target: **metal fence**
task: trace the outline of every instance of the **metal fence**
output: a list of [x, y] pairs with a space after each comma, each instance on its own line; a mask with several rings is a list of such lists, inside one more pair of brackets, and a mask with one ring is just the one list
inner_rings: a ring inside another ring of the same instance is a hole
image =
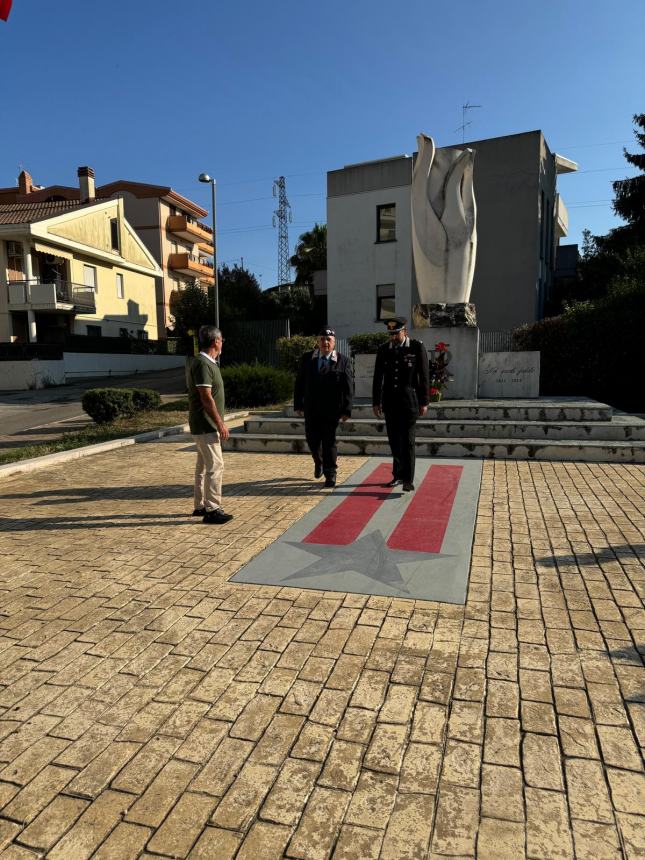
[[62, 345], [66, 352], [126, 354], [163, 355], [186, 354], [185, 345], [178, 339], [157, 340], [147, 339], [138, 339], [122, 337], [113, 337], [78, 335], [66, 335]]
[[225, 343], [222, 355], [222, 362], [223, 366], [235, 364], [253, 364], [257, 363], [277, 367], [279, 363], [276, 343], [279, 337], [289, 337], [289, 321], [285, 319], [276, 320], [237, 320], [227, 322], [224, 331]]
[[0, 361], [24, 361], [36, 359], [47, 360], [62, 360], [63, 356], [63, 350], [62, 346], [55, 344], [29, 343], [16, 343], [2, 342], [0, 345]]
[[508, 330], [504, 331], [498, 331], [480, 332], [479, 349], [479, 353], [516, 351], [513, 341], [513, 330]]

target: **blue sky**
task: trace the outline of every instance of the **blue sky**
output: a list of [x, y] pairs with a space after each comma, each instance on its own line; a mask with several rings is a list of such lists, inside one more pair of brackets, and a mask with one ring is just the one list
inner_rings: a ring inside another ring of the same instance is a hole
[[570, 212], [570, 241], [579, 241], [584, 226], [599, 234], [617, 223], [611, 212], [611, 181], [630, 174], [621, 147], [635, 148], [631, 115], [645, 111], [645, 4], [640, 0], [465, 0], [451, 5], [433, 0], [394, 3], [381, 0], [327, 0], [323, 3], [204, 0], [94, 0], [15, 0], [8, 24], [0, 23], [0, 124], [3, 130], [0, 186], [12, 185], [22, 164], [39, 184], [75, 184], [78, 165], [92, 165], [99, 184], [121, 178], [166, 184], [208, 208], [210, 189], [195, 180], [205, 170], [218, 181], [219, 261], [244, 261], [267, 288], [277, 277], [277, 232], [272, 227], [272, 179], [283, 173], [293, 211], [290, 247], [304, 229], [325, 218], [325, 171], [350, 163], [414, 151], [416, 135], [423, 130], [443, 146], [461, 141], [462, 103], [483, 105], [469, 114], [468, 140], [542, 128], [552, 149], [580, 163], [580, 174], [560, 177], [559, 186]]

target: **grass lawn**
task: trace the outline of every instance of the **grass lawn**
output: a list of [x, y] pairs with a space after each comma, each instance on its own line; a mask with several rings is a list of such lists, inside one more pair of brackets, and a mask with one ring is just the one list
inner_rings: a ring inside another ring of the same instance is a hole
[[130, 418], [118, 419], [105, 425], [91, 425], [81, 430], [63, 434], [61, 438], [45, 443], [0, 451], [0, 465], [94, 444], [114, 439], [126, 437], [165, 427], [187, 423], [187, 411], [182, 409], [183, 401], [176, 401], [164, 405], [160, 410], [139, 412]]
[[[79, 431], [64, 433], [59, 439], [44, 443], [0, 451], [0, 465], [90, 445], [119, 438], [127, 437], [166, 427], [187, 423], [188, 419], [188, 402], [187, 397], [165, 403], [157, 410], [137, 412], [133, 417], [118, 419], [113, 422], [101, 425], [93, 424]], [[282, 409], [285, 404], [274, 404], [254, 411], [273, 411]], [[230, 411], [241, 411], [251, 407], [241, 407]]]

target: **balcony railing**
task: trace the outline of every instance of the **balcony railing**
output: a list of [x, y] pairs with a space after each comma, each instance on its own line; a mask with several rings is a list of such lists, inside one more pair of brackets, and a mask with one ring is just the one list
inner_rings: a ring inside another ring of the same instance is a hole
[[9, 303], [10, 309], [28, 308], [36, 310], [67, 310], [93, 313], [96, 309], [95, 292], [91, 287], [66, 281], [42, 281], [38, 278], [33, 280], [13, 281], [8, 283]]
[[214, 279], [214, 273], [213, 266], [208, 264], [204, 257], [186, 253], [169, 254], [168, 265], [170, 269], [183, 274], [199, 278], [207, 282]]
[[194, 222], [189, 220], [186, 216], [178, 215], [168, 216], [167, 225], [167, 231], [180, 237], [186, 241], [195, 243], [200, 242], [212, 243], [212, 229], [207, 225], [200, 222]]

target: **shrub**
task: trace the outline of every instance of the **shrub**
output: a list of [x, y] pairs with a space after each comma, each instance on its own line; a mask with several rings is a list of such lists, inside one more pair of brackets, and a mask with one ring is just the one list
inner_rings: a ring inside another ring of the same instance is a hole
[[119, 417], [130, 417], [136, 412], [133, 397], [133, 392], [128, 389], [104, 388], [86, 390], [82, 398], [82, 408], [97, 424], [109, 423]]
[[575, 304], [562, 314], [519, 329], [514, 334], [514, 346], [522, 350], [539, 350], [541, 354], [540, 393], [544, 395], [569, 395], [586, 396], [606, 402], [615, 407], [628, 410], [642, 411], [645, 407], [642, 380], [645, 375], [645, 352], [642, 348], [642, 333], [645, 326], [645, 287], [638, 285], [616, 289], [603, 299]]
[[296, 335], [289, 338], [283, 336], [277, 340], [277, 347], [280, 363], [280, 367], [284, 370], [294, 373], [297, 371], [300, 358], [306, 352], [315, 348], [317, 344], [316, 336], [310, 336]]
[[388, 341], [389, 337], [388, 332], [374, 332], [372, 333], [364, 333], [351, 336], [348, 340], [352, 355], [361, 354], [375, 354], [380, 346]]
[[158, 392], [150, 389], [132, 389], [132, 396], [134, 407], [136, 411], [154, 410], [159, 408], [161, 405], [161, 398]]
[[236, 365], [222, 370], [227, 408], [234, 407], [254, 407], [281, 402], [290, 399], [293, 393], [293, 375], [284, 370], [279, 370], [268, 366], [256, 365]]

